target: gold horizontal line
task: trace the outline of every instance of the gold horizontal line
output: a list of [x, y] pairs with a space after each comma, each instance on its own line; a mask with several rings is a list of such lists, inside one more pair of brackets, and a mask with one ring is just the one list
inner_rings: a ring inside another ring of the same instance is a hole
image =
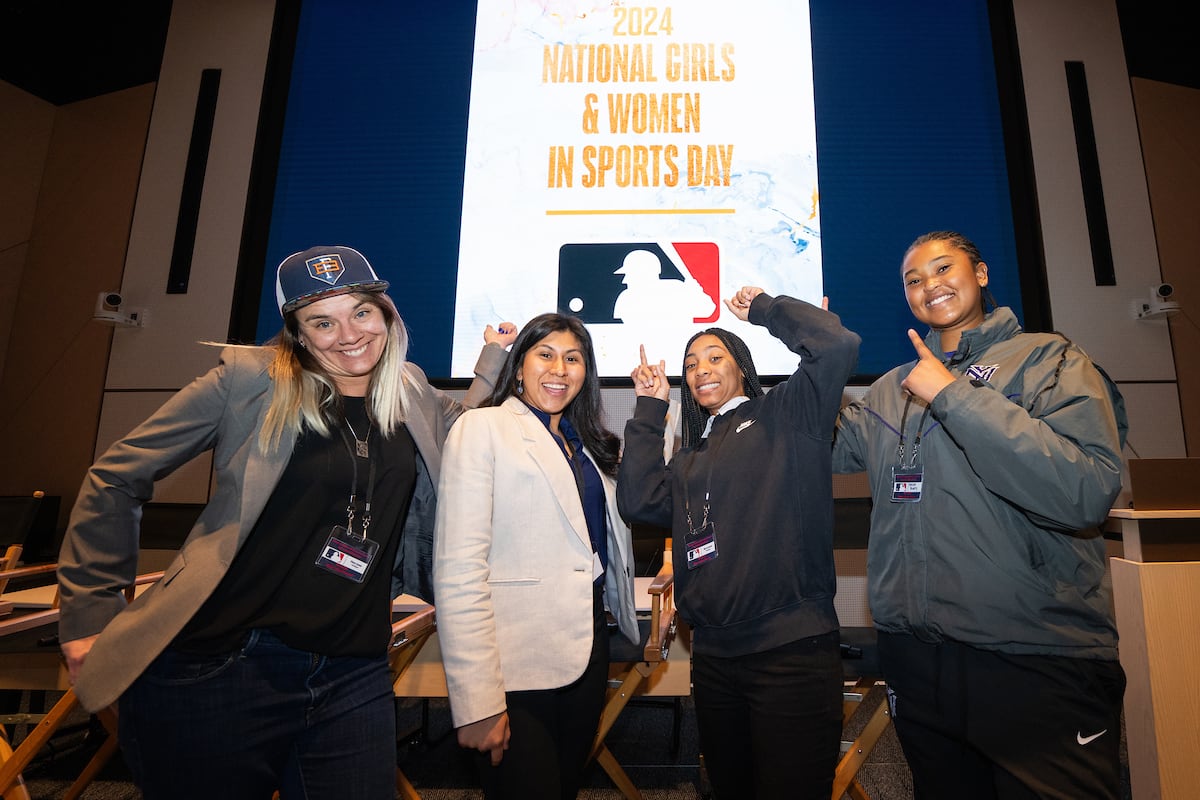
[[737, 210], [730, 208], [694, 208], [690, 209], [549, 209], [545, 212], [547, 216], [574, 215], [676, 215], [699, 214], [734, 214]]

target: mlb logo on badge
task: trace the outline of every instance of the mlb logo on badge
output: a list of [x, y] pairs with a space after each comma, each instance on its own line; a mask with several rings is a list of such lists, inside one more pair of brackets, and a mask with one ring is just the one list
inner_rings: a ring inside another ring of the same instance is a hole
[[685, 323], [705, 323], [715, 321], [719, 315], [719, 250], [713, 242], [627, 242], [621, 243], [566, 244], [560, 248], [558, 305], [561, 310], [575, 315], [587, 324]]
[[339, 254], [328, 254], [309, 259], [305, 262], [310, 276], [315, 279], [323, 281], [331, 285], [336, 285], [337, 281], [344, 274], [345, 270]]

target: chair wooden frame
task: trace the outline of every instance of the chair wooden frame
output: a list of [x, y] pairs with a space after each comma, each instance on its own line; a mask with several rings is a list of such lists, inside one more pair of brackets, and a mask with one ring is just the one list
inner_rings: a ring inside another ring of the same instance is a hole
[[[4, 800], [30, 800], [20, 774], [78, 706], [78, 700], [73, 690], [69, 688], [59, 700], [41, 719], [15, 750], [9, 747], [0, 727], [0, 794]], [[107, 732], [105, 740], [63, 796], [64, 800], [76, 800], [93, 780], [118, 748], [115, 705], [98, 712], [97, 716]], [[58, 622], [59, 614], [57, 592], [52, 607], [0, 621], [0, 636]], [[5, 580], [55, 571], [54, 564], [0, 572], [0, 579]], [[153, 583], [161, 579], [163, 571], [139, 575], [125, 590], [126, 600], [132, 600], [137, 586]]]
[[[424, 645], [436, 630], [435, 610], [433, 606], [427, 606], [408, 615], [393, 623], [391, 640], [389, 645], [388, 658], [393, 685], [404, 673], [416, 658]], [[420, 800], [420, 795], [399, 766], [396, 767], [396, 788], [403, 800]]]
[[[668, 555], [663, 566], [647, 589], [651, 601], [648, 636], [642, 650], [642, 660], [625, 664], [617, 676], [609, 681], [610, 685], [588, 762], [596, 761], [602, 768], [627, 800], [642, 800], [641, 794], [608, 748], [605, 739], [621, 713], [652, 675], [667, 663], [669, 652], [677, 630], [677, 625], [673, 594], [673, 569]], [[667, 539], [663, 553], [671, 553], [671, 541]]]
[[[856, 739], [842, 742], [841, 755], [835, 771], [832, 794], [832, 800], [841, 800], [846, 793], [854, 800], [871, 800], [857, 778], [858, 773], [890, 722], [889, 704], [885, 698], [874, 710]], [[864, 678], [857, 679], [854, 685], [843, 692], [843, 727], [849, 722], [876, 682], [874, 678]]]
[[[21, 572], [18, 568], [26, 539], [44, 495], [42, 491], [36, 491], [27, 498], [23, 498], [22, 502], [29, 504], [22, 515], [17, 525], [18, 530], [6, 532], [8, 546], [0, 545], [4, 550], [0, 557], [0, 618], [9, 614], [14, 610], [12, 604], [3, 600], [3, 593], [9, 581], [13, 579], [37, 573], [33, 572]], [[51, 572], [55, 567], [51, 565], [46, 565]]]

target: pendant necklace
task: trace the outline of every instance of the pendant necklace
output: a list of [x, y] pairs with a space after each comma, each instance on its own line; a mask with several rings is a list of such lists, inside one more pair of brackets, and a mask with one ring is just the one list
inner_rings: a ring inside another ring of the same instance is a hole
[[354, 439], [356, 456], [363, 458], [369, 458], [369, 451], [368, 444], [373, 426], [373, 422], [369, 421], [366, 437], [360, 439], [348, 418], [345, 421]]

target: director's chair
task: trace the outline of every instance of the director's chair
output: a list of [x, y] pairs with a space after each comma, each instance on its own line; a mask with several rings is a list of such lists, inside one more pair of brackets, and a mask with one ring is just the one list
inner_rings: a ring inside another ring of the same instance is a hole
[[54, 565], [46, 565], [33, 569], [36, 571], [22, 571], [18, 570], [26, 541], [31, 531], [44, 495], [42, 491], [35, 491], [32, 495], [16, 497], [2, 497], [0, 501], [3, 505], [2, 524], [0, 531], [0, 616], [7, 616], [13, 612], [14, 606], [12, 602], [3, 598], [4, 592], [10, 580], [54, 570]]
[[639, 627], [642, 641], [636, 650], [625, 652], [618, 644], [618, 637], [613, 636], [608, 693], [588, 762], [595, 759], [627, 800], [641, 800], [642, 796], [608, 748], [605, 739], [619, 716], [636, 695], [686, 697], [691, 694], [690, 655], [685, 648], [677, 647], [673, 658], [671, 648], [676, 639], [677, 625], [673, 594], [673, 574], [670, 556], [671, 540], [667, 538], [664, 547], [663, 565], [654, 579], [635, 579], [638, 592]]
[[[843, 695], [843, 727], [844, 731], [873, 688], [881, 685], [875, 631], [868, 607], [866, 573], [866, 548], [839, 548], [833, 553], [837, 575], [837, 591], [834, 602], [841, 627], [842, 661], [845, 683]], [[856, 737], [842, 740], [840, 758], [836, 768], [831, 800], [840, 800], [847, 794], [854, 800], [871, 800], [856, 777], [891, 722], [889, 706], [885, 697], [870, 713]]]
[[[13, 750], [3, 729], [0, 725], [0, 796], [7, 800], [30, 800], [21, 775], [37, 754], [79, 706], [74, 690], [66, 685], [66, 692], [45, 715], [23, 715], [23, 721], [38, 721], [36, 726]], [[64, 800], [76, 800], [117, 750], [116, 711], [114, 706], [98, 712], [97, 717], [105, 729], [106, 738], [76, 779], [63, 795]], [[52, 654], [42, 653], [32, 656], [41, 664], [51, 660], [54, 667], [31, 665], [27, 673], [14, 666], [18, 681], [29, 681], [23, 688], [46, 690], [63, 688], [66, 682], [65, 669], [59, 661], [57, 647]], [[13, 636], [57, 624], [59, 616], [57, 589], [53, 587], [50, 607], [24, 614], [15, 614], [0, 622], [0, 637]], [[0, 580], [11, 580], [54, 571], [53, 565], [0, 572]], [[162, 577], [162, 571], [138, 576], [125, 590], [126, 601], [132, 600], [138, 587], [154, 583]], [[10, 662], [25, 661], [22, 655], [8, 657]]]
[[[421, 649], [436, 630], [435, 608], [430, 605], [424, 605], [393, 622], [388, 654], [389, 666], [394, 688], [420, 653]], [[396, 771], [396, 787], [402, 800], [420, 800], [420, 795], [398, 765]]]

